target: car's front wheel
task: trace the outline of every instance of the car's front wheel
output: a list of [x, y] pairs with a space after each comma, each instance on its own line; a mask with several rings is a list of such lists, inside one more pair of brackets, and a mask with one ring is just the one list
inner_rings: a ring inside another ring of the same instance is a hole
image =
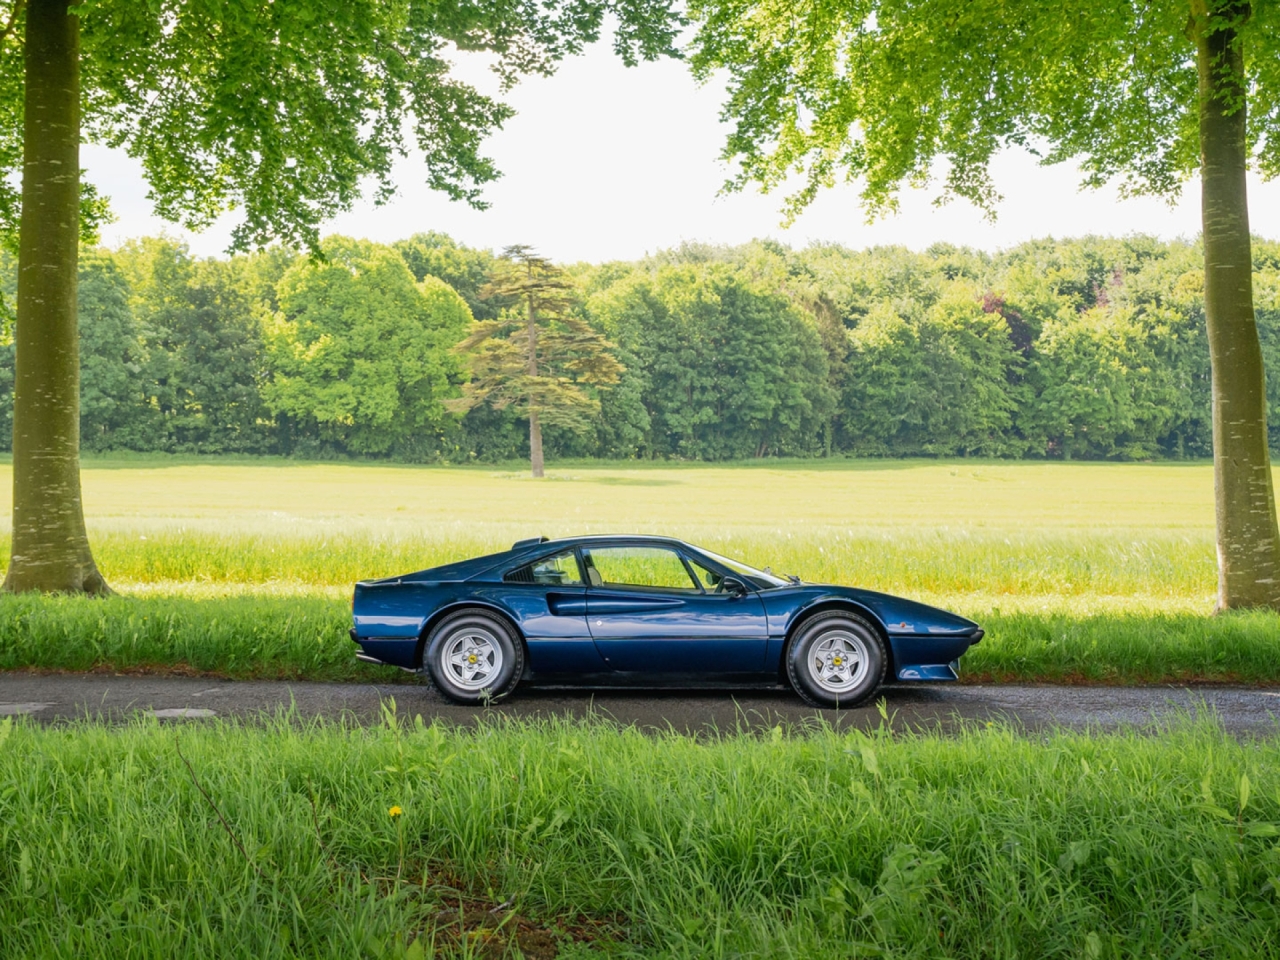
[[472, 705], [497, 701], [509, 695], [515, 688], [524, 670], [523, 644], [501, 617], [480, 610], [462, 610], [443, 619], [430, 633], [424, 654], [424, 666], [438, 690], [448, 699], [456, 703]]
[[789, 680], [794, 690], [809, 703], [822, 707], [853, 707], [865, 702], [876, 692], [884, 678], [888, 658], [879, 632], [868, 622], [854, 613], [843, 611], [828, 611], [814, 616], [799, 627], [788, 648], [786, 663]]

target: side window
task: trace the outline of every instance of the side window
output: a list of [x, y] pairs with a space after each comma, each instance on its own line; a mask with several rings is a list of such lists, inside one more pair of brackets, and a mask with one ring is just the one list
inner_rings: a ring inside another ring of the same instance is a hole
[[570, 550], [535, 562], [507, 573], [504, 577], [504, 582], [548, 585], [581, 585], [582, 581], [574, 553]]
[[698, 589], [680, 557], [674, 550], [662, 547], [637, 546], [633, 547], [601, 547], [585, 551], [592, 584], [598, 586], [630, 586], [653, 587], [694, 591]]
[[702, 582], [703, 586], [709, 591], [716, 592], [721, 592], [721, 587], [722, 575], [708, 568], [695, 559], [691, 558], [689, 561], [694, 569], [697, 576]]

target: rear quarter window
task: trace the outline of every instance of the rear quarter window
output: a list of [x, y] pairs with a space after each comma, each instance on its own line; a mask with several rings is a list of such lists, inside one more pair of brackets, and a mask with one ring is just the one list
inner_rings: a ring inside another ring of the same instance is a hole
[[582, 581], [576, 557], [573, 551], [566, 551], [531, 563], [508, 572], [504, 577], [504, 582], [526, 584], [559, 586], [566, 585], [581, 585]]

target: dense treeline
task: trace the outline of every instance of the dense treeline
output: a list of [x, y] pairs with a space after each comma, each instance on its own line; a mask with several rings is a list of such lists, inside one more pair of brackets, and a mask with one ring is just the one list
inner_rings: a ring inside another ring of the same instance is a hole
[[[921, 252], [817, 246], [798, 251], [767, 241], [731, 247], [688, 245], [638, 261], [571, 266], [578, 314], [612, 343], [625, 370], [612, 389], [588, 391], [601, 405], [590, 430], [547, 429], [545, 443], [552, 456], [726, 458], [845, 455], [1131, 458], [1207, 456], [1211, 453], [1208, 356], [1204, 332], [1201, 253], [1194, 244], [1135, 238], [1032, 241], [996, 255], [940, 244]], [[515, 411], [480, 406], [459, 417], [444, 402], [459, 395], [467, 365], [455, 349], [475, 320], [493, 320], [511, 305], [483, 295], [496, 258], [437, 234], [422, 234], [390, 246], [338, 237], [328, 239], [323, 263], [280, 248], [229, 259], [198, 259], [171, 239], [148, 239], [84, 254], [80, 271], [83, 447], [110, 450], [386, 457], [416, 461], [518, 458], [528, 455], [528, 428]], [[1280, 243], [1257, 242], [1254, 249], [1259, 326], [1269, 369], [1280, 370]], [[13, 368], [11, 337], [0, 343], [0, 391], [11, 396]], [[13, 263], [0, 259], [0, 292], [12, 303]], [[12, 405], [5, 399], [0, 442], [10, 441]], [[1280, 403], [1280, 376], [1268, 390], [1273, 405]]]

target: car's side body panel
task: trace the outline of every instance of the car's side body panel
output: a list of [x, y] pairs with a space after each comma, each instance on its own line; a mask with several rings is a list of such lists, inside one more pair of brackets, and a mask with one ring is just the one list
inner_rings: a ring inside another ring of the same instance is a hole
[[611, 670], [633, 673], [675, 674], [679, 673], [744, 674], [763, 672], [768, 635], [768, 627], [764, 607], [757, 595], [731, 597], [725, 595], [591, 588], [587, 600], [588, 625], [604, 661]]
[[604, 672], [607, 668], [586, 625], [587, 600], [585, 587], [560, 585], [550, 589], [531, 584], [493, 586], [511, 612], [525, 639], [528, 652], [530, 673], [534, 676], [548, 675], [561, 676]]
[[692, 546], [663, 538], [615, 537], [523, 542], [512, 550], [398, 577], [357, 583], [353, 600], [353, 637], [367, 658], [407, 669], [420, 668], [427, 634], [443, 618], [464, 607], [484, 607], [512, 622], [529, 652], [526, 678], [536, 682], [629, 683], [778, 682], [784, 673], [783, 657], [793, 629], [809, 615], [824, 610], [849, 610], [868, 620], [888, 640], [891, 676], [902, 681], [956, 679], [957, 659], [983, 635], [976, 624], [955, 614], [902, 598], [855, 588], [804, 583], [758, 586], [740, 597], [701, 588], [690, 590], [591, 584], [583, 565], [581, 583], [511, 582], [503, 577], [547, 556], [562, 555], [573, 552], [581, 566], [586, 548], [653, 543], [677, 550], [688, 560], [732, 576], [734, 572]]

